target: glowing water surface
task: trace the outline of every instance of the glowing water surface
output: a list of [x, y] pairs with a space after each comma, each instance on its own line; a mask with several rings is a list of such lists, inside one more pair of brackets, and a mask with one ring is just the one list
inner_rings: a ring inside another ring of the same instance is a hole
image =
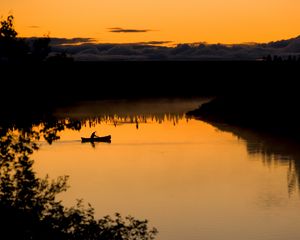
[[[51, 178], [63, 175], [70, 175], [70, 189], [61, 196], [66, 205], [73, 205], [76, 199], [83, 199], [95, 207], [97, 217], [119, 212], [123, 215], [131, 215], [138, 218], [150, 220], [150, 225], [157, 227], [159, 231], [157, 239], [169, 240], [194, 239], [215, 240], [234, 239], [251, 240], [284, 239], [295, 240], [300, 238], [300, 202], [298, 190], [299, 150], [286, 142], [260, 136], [250, 131], [220, 125], [214, 126], [196, 119], [187, 119], [184, 113], [198, 106], [203, 100], [179, 100], [177, 101], [149, 101], [135, 104], [128, 102], [83, 103], [71, 109], [61, 111], [58, 115], [82, 119], [84, 125], [80, 131], [66, 130], [60, 133], [61, 139], [51, 145], [41, 141], [41, 149], [32, 156], [36, 160], [35, 169], [40, 177], [49, 174]], [[81, 144], [81, 136], [89, 136], [94, 130], [99, 135], [112, 135], [112, 143]]]

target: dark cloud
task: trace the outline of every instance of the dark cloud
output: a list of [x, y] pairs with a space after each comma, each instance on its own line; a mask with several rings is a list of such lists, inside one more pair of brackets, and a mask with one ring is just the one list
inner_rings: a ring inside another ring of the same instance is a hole
[[40, 28], [40, 26], [32, 25], [33, 26], [28, 26], [28, 28]]
[[[77, 45], [90, 43], [94, 43], [96, 41], [92, 38], [58, 38], [51, 38], [50, 45], [53, 46], [58, 46], [73, 45]], [[37, 39], [39, 38], [37, 37], [30, 37], [32, 38], [27, 38], [25, 39], [29, 42], [32, 42]]]
[[[55, 52], [63, 52], [65, 51], [73, 56], [75, 60], [84, 61], [111, 61], [118, 60], [137, 61], [141, 60], [145, 61], [150, 60], [202, 60], [258, 60], [267, 55], [276, 55], [286, 57], [290, 55], [300, 55], [300, 36], [292, 39], [260, 44], [236, 44], [232, 45], [199, 43], [189, 44], [179, 44], [174, 47], [168, 47], [160, 45], [170, 41], [154, 41], [125, 44], [103, 44], [92, 42], [92, 39], [86, 39], [80, 41], [76, 40], [60, 40], [60, 44], [53, 45], [52, 49]], [[83, 44], [65, 44], [71, 42], [81, 43]]]
[[171, 41], [150, 41], [146, 42], [139, 42], [135, 44], [146, 45], [158, 45], [169, 44], [173, 42]]
[[54, 45], [69, 45], [78, 44], [93, 43], [95, 40], [92, 38], [69, 38], [71, 39], [65, 38], [51, 38], [51, 44]]
[[151, 31], [152, 30], [144, 29], [127, 29], [115, 27], [113, 28], [108, 28], [109, 30], [109, 32], [116, 33], [143, 33]]

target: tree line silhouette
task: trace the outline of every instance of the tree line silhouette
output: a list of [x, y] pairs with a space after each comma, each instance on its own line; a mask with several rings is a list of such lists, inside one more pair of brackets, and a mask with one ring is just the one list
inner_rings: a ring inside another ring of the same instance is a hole
[[51, 40], [49, 36], [41, 37], [29, 42], [22, 38], [18, 38], [18, 34], [14, 28], [14, 15], [9, 15], [6, 20], [2, 20], [0, 23], [0, 62], [36, 62], [47, 61], [54, 62], [67, 62], [74, 60], [65, 53], [58, 53], [52, 56], [49, 56], [51, 49], [50, 44]]
[[263, 61], [270, 62], [300, 62], [300, 55], [296, 56], [297, 55], [290, 55], [283, 57], [284, 56], [274, 55], [267, 55], [262, 58]]

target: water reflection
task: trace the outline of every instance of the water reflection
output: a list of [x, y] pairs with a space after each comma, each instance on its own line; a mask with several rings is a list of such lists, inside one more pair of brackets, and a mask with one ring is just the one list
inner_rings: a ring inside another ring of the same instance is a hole
[[[298, 143], [237, 128], [214, 124], [214, 127], [201, 121], [185, 118], [184, 112], [190, 110], [170, 111], [166, 110], [156, 113], [157, 103], [152, 110], [141, 108], [138, 112], [118, 110], [118, 114], [107, 111], [96, 105], [97, 114], [86, 113], [85, 106], [80, 110], [72, 109], [79, 115], [69, 115], [68, 111], [38, 120], [1, 126], [1, 153], [14, 153], [11, 158], [16, 159], [16, 167], [20, 166], [18, 155], [14, 151], [18, 149], [29, 151], [28, 159], [35, 158], [35, 170], [40, 177], [50, 172], [51, 176], [70, 174], [72, 187], [63, 198], [67, 206], [72, 206], [74, 198], [83, 197], [91, 201], [99, 211], [98, 217], [118, 211], [126, 215], [130, 213], [151, 219], [161, 231], [162, 239], [261, 239], [261, 236], [273, 236], [277, 239], [297, 239], [298, 233], [293, 227], [299, 229], [299, 199], [295, 194], [289, 198], [286, 192], [285, 171], [289, 168], [288, 183], [290, 195], [296, 191], [299, 184]], [[94, 148], [81, 144], [80, 137], [90, 135], [95, 129], [100, 136], [112, 134], [113, 144], [99, 144]], [[11, 194], [21, 199], [28, 194], [20, 190], [21, 195], [16, 193]], [[1, 161], [1, 174], [5, 173], [5, 161]], [[281, 166], [269, 172], [267, 167], [276, 165]], [[20, 172], [23, 176], [31, 169], [27, 167]], [[9, 168], [10, 173], [15, 174], [17, 168]], [[106, 223], [110, 226], [116, 226], [107, 218]], [[33, 150], [33, 146], [38, 147], [42, 146], [40, 151]], [[7, 183], [2, 185], [1, 195], [5, 186], [12, 186]], [[22, 183], [26, 184], [31, 182], [23, 179]], [[19, 185], [26, 190], [28, 185]], [[280, 220], [288, 221], [284, 226]], [[34, 175], [27, 174], [27, 179]], [[242, 140], [236, 142], [236, 137]], [[73, 207], [72, 214], [76, 213]]]
[[[291, 232], [290, 239], [299, 234], [291, 228], [295, 225], [299, 226], [299, 197], [295, 194], [289, 197], [287, 193], [286, 172], [288, 165], [269, 168], [260, 163], [265, 161], [261, 151], [251, 154], [246, 149], [245, 140], [239, 141], [228, 132], [216, 131], [214, 126], [193, 119], [186, 121], [183, 113], [172, 114], [170, 118], [153, 115], [131, 113], [122, 115], [104, 114], [88, 118], [84, 115], [80, 117], [81, 132], [65, 131], [61, 133], [62, 142], [46, 147], [36, 155], [37, 162], [36, 169], [39, 174], [43, 174], [47, 171], [54, 175], [68, 173], [72, 178], [73, 192], [68, 192], [64, 199], [67, 204], [72, 204], [72, 200], [81, 194], [95, 205], [100, 212], [111, 213], [115, 209], [124, 214], [132, 213], [137, 216], [144, 216], [150, 219], [159, 227], [161, 239], [210, 239], [214, 240], [225, 239], [261, 239], [261, 236], [273, 236], [277, 239], [287, 239], [279, 234], [283, 232]], [[113, 141], [111, 145], [98, 145], [95, 149], [72, 141], [87, 135], [96, 130], [99, 135], [111, 134]], [[253, 138], [252, 144], [257, 147], [261, 145], [260, 138]], [[281, 219], [285, 219], [288, 223], [282, 226]], [[176, 118], [180, 120], [174, 127], [173, 122]], [[139, 130], [135, 128], [138, 121]], [[254, 237], [253, 229], [257, 230]]]
[[1, 235], [10, 239], [50, 239], [59, 239], [63, 240], [72, 239], [98, 239], [109, 240], [130, 239], [153, 240], [158, 231], [155, 228], [149, 229], [147, 220], [138, 220], [130, 216], [123, 218], [118, 212], [114, 217], [106, 216], [98, 220], [94, 216], [94, 210], [89, 204], [87, 208], [83, 205], [82, 200], [78, 200], [76, 205], [71, 207], [67, 208], [57, 198], [58, 194], [66, 191], [68, 187], [67, 182], [68, 176], [58, 177], [57, 180], [50, 180], [48, 176], [41, 178], [37, 177], [33, 169], [34, 160], [31, 157], [33, 153], [39, 149], [39, 140], [43, 138], [50, 144], [59, 139], [58, 133], [66, 130], [79, 131], [82, 126], [81, 121], [66, 119], [60, 120], [51, 118], [47, 121], [31, 123], [24, 120], [21, 125], [15, 124], [0, 124], [0, 221]]
[[111, 124], [115, 126], [116, 127], [120, 125], [127, 124], [135, 124], [137, 130], [138, 128], [139, 130], [139, 125], [143, 123], [143, 124], [148, 123], [162, 123], [165, 121], [172, 122], [174, 126], [178, 124], [179, 121], [185, 119], [188, 121], [192, 118], [186, 118], [185, 114], [170, 114], [156, 115], [152, 115], [148, 114], [150, 115], [135, 115], [121, 116], [115, 115], [107, 116], [107, 115], [90, 118], [84, 118], [80, 121], [83, 126], [88, 126], [91, 128], [95, 127], [99, 124], [103, 123], [107, 124]]
[[128, 100], [111, 100], [103, 101], [81, 102], [71, 106], [62, 108], [56, 110], [55, 115], [58, 118], [62, 119], [66, 118], [77, 119], [84, 119], [99, 120], [106, 120], [106, 118], [112, 119], [117, 118], [122, 119], [126, 119], [130, 122], [134, 122], [134, 118], [138, 117], [142, 121], [148, 118], [152, 118], [152, 120], [162, 121], [166, 118], [172, 118], [177, 116], [182, 117], [188, 110], [196, 108], [203, 103], [207, 102], [208, 98], [193, 98], [191, 99], [144, 99], [132, 101]]
[[248, 154], [251, 156], [259, 155], [263, 162], [267, 166], [280, 165], [284, 165], [288, 166], [287, 180], [288, 182], [288, 191], [291, 195], [297, 188], [300, 189], [300, 146], [299, 142], [290, 138], [279, 137], [272, 135], [243, 128], [228, 125], [224, 124], [214, 123], [209, 122], [216, 128], [221, 131], [229, 132], [240, 139], [245, 141]]
[[[106, 102], [96, 106], [110, 106], [108, 111], [102, 110], [96, 114], [85, 114], [74, 117], [70, 115], [64, 117], [45, 113], [40, 116], [24, 116], [17, 118], [4, 117], [0, 123], [0, 210], [1, 214], [0, 218], [1, 234], [5, 236], [9, 235], [11, 239], [106, 239], [130, 239], [153, 240], [157, 232], [155, 228], [149, 229], [147, 220], [137, 220], [132, 217], [122, 217], [118, 213], [113, 218], [108, 216], [96, 221], [94, 217], [94, 209], [90, 206], [84, 208], [82, 201], [78, 201], [76, 206], [65, 208], [55, 195], [67, 190], [67, 176], [59, 178], [55, 181], [50, 181], [48, 177], [44, 178], [38, 178], [33, 170], [34, 160], [30, 157], [39, 149], [42, 138], [50, 145], [60, 139], [60, 133], [67, 131], [79, 131], [86, 125], [93, 127], [104, 122], [117, 126], [130, 123], [139, 129], [140, 124], [155, 121], [161, 123], [166, 119], [173, 121], [174, 125], [182, 118], [190, 103], [176, 105], [169, 102], [162, 104], [157, 102], [154, 104], [149, 102], [145, 103], [131, 104], [135, 109], [131, 112], [125, 109], [125, 114], [112, 110], [112, 106], [117, 106], [124, 111], [125, 106]], [[162, 108], [169, 107], [168, 115]], [[193, 102], [191, 109], [200, 103]], [[153, 109], [148, 112], [150, 105]], [[152, 113], [154, 108], [156, 114]], [[93, 107], [93, 103], [88, 105]]]
[[[237, 137], [246, 143], [247, 152], [252, 156], [259, 156], [263, 163], [267, 166], [275, 165], [279, 164], [288, 166], [287, 180], [288, 182], [288, 191], [290, 195], [298, 188], [300, 188], [300, 153], [299, 142], [288, 139], [280, 138], [275, 136], [241, 128], [223, 124], [209, 123], [221, 131], [230, 132]], [[103, 111], [99, 116], [89, 117], [85, 114], [81, 115], [77, 113], [77, 117], [73, 119], [68, 118], [59, 120], [55, 118], [32, 126], [33, 128], [38, 127], [46, 140], [50, 144], [54, 141], [60, 139], [59, 133], [67, 129], [79, 131], [84, 127], [95, 128], [101, 124], [112, 125], [116, 127], [126, 124], [133, 124], [137, 130], [140, 128], [140, 124], [147, 124], [156, 123], [160, 124], [166, 121], [172, 122], [175, 127], [180, 121], [184, 120], [188, 121], [192, 118], [188, 118], [183, 111], [169, 113], [161, 112], [153, 114], [153, 108], [150, 112], [148, 108], [144, 114], [135, 114], [134, 111], [130, 112], [125, 111], [120, 113], [120, 115], [114, 114], [107, 115], [107, 111]], [[96, 147], [95, 143], [91, 143], [92, 148]]]

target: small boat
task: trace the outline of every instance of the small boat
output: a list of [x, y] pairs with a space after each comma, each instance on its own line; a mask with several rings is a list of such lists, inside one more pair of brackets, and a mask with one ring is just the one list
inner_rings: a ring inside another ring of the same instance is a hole
[[91, 142], [91, 143], [98, 142], [102, 142], [111, 143], [111, 135], [107, 135], [109, 136], [97, 137], [91, 138], [87, 138], [81, 137], [82, 141], [82, 143]]

